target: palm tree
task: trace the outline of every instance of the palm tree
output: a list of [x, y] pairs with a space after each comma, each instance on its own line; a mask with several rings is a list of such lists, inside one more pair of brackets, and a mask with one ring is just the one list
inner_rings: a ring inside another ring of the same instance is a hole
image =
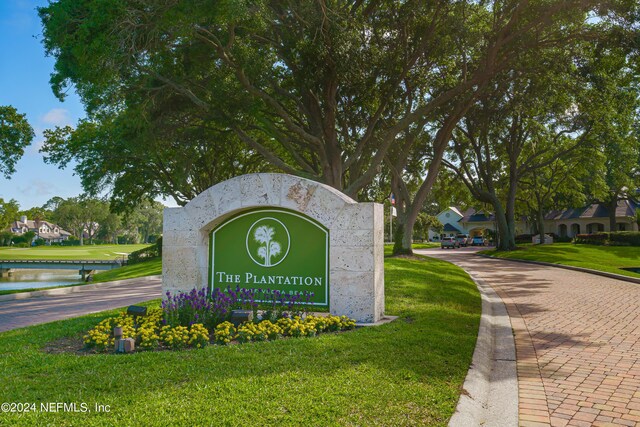
[[[254, 238], [257, 242], [265, 244], [258, 249], [258, 256], [265, 259], [265, 266], [270, 266], [270, 260], [271, 256], [270, 252], [272, 239], [276, 231], [271, 227], [267, 226], [261, 226], [256, 229], [254, 234]], [[278, 249], [279, 251], [279, 244]]]
[[258, 256], [261, 258], [266, 259], [266, 247], [262, 246], [261, 245], [258, 249]]
[[[281, 247], [279, 243], [275, 241], [270, 242], [269, 251], [269, 257], [275, 257], [280, 254], [281, 250]], [[269, 265], [271, 265], [271, 258], [269, 261]]]

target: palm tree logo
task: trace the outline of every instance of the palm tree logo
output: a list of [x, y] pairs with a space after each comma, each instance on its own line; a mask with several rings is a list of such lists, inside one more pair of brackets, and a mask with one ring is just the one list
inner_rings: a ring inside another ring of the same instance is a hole
[[[288, 253], [289, 245], [289, 232], [282, 222], [274, 218], [262, 218], [254, 223], [250, 228], [247, 237], [247, 250], [251, 258], [255, 263], [265, 267], [272, 267], [282, 262]], [[280, 241], [276, 240], [278, 236]]]
[[272, 239], [274, 238], [275, 232], [274, 228], [269, 226], [264, 225], [256, 228], [254, 235], [255, 241], [263, 244], [258, 249], [258, 256], [264, 260], [264, 266], [269, 268], [272, 264], [272, 258], [278, 256], [281, 251], [280, 243]]

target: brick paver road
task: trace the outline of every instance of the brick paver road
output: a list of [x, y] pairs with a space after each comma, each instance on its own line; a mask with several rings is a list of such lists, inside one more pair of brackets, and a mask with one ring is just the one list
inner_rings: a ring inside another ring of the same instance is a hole
[[519, 422], [521, 426], [563, 426], [640, 425], [640, 285], [613, 279], [558, 268], [483, 258], [473, 255], [474, 250], [470, 248], [452, 250], [426, 250], [417, 252], [450, 261], [462, 267], [475, 277], [483, 279], [493, 287], [506, 304], [515, 335], [519, 389]]
[[105, 284], [91, 290], [81, 290], [73, 293], [62, 295], [35, 297], [21, 300], [0, 301], [0, 332], [26, 326], [59, 320], [130, 305], [161, 297], [161, 278], [149, 278], [145, 280], [130, 279], [120, 284]]

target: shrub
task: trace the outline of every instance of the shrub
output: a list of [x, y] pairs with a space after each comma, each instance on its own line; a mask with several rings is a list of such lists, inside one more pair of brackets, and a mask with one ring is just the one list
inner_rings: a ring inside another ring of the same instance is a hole
[[158, 239], [156, 243], [150, 246], [130, 253], [128, 257], [128, 264], [134, 264], [156, 258], [161, 257], [162, 253], [162, 239]]
[[619, 232], [613, 232], [609, 233], [609, 245], [626, 246], [640, 246], [640, 232], [624, 231]]
[[240, 343], [244, 343], [254, 341], [265, 341], [265, 336], [259, 330], [258, 326], [254, 323], [248, 322], [249, 323], [244, 323], [237, 328], [236, 338]]
[[80, 240], [74, 236], [70, 236], [67, 240], [62, 241], [60, 244], [60, 246], [79, 246], [80, 244]]
[[227, 321], [218, 324], [210, 336], [209, 330], [201, 323], [195, 323], [189, 326], [177, 325], [162, 325], [162, 310], [156, 309], [150, 311], [148, 316], [142, 318], [140, 324], [135, 324], [133, 317], [123, 312], [116, 316], [104, 319], [84, 336], [84, 342], [87, 347], [103, 352], [114, 348], [113, 328], [120, 325], [123, 329], [123, 338], [135, 338], [138, 349], [143, 350], [153, 349], [162, 344], [171, 349], [182, 349], [188, 347], [202, 348], [208, 345], [211, 340], [218, 344], [224, 345], [236, 340], [241, 343], [276, 340], [282, 337], [312, 337], [320, 333], [347, 330], [355, 328], [355, 321], [345, 316], [316, 316], [310, 315], [303, 318], [299, 316], [281, 318], [275, 323], [268, 320], [262, 320], [258, 322], [245, 322], [236, 329], [233, 324]]
[[90, 348], [94, 348], [98, 351], [103, 351], [114, 347], [115, 341], [113, 330], [117, 325], [123, 328], [123, 338], [136, 338], [137, 335], [133, 317], [126, 314], [126, 312], [121, 312], [119, 316], [107, 318], [103, 320], [95, 327], [88, 332], [83, 338], [85, 345]]
[[522, 234], [515, 236], [515, 240], [516, 244], [529, 243], [531, 243], [532, 242], [533, 234]]
[[312, 322], [308, 322], [304, 321], [298, 316], [292, 318], [284, 318], [279, 320], [278, 323], [282, 328], [285, 336], [298, 337], [308, 337], [315, 336], [317, 332], [315, 328], [315, 324]]
[[602, 232], [590, 234], [580, 234], [576, 236], [575, 243], [582, 244], [600, 245], [623, 246], [640, 246], [640, 232], [622, 231], [620, 232]]
[[356, 321], [345, 316], [316, 316], [310, 315], [304, 318], [298, 316], [290, 317], [283, 317], [274, 323], [269, 320], [263, 320], [257, 323], [250, 322], [246, 322], [240, 325], [236, 330], [230, 322], [224, 322], [218, 325], [214, 333], [214, 341], [219, 344], [227, 344], [235, 339], [240, 343], [260, 341], [268, 341], [278, 339], [282, 337], [311, 337], [324, 332], [333, 332], [354, 329], [356, 325]]
[[257, 323], [248, 322], [244, 323], [238, 327], [236, 338], [239, 342], [261, 341], [274, 340], [284, 335], [284, 332], [281, 326], [273, 323], [269, 320], [264, 320]]
[[172, 326], [189, 326], [195, 323], [202, 323], [209, 326], [211, 320], [210, 318], [213, 314], [212, 310], [213, 306], [206, 293], [206, 289], [203, 288], [199, 290], [193, 289], [188, 293], [179, 293], [172, 296], [168, 290], [166, 293], [166, 298], [162, 302], [165, 324]]
[[159, 309], [153, 309], [148, 311], [148, 315], [143, 317], [138, 317], [139, 323], [134, 324], [134, 317], [122, 312], [117, 316], [111, 317], [103, 320], [83, 337], [83, 341], [88, 348], [94, 348], [98, 351], [102, 352], [110, 349], [114, 347], [115, 341], [113, 334], [113, 329], [117, 326], [123, 327], [123, 338], [134, 338], [138, 347], [142, 349], [151, 349], [155, 348], [159, 345], [160, 337], [159, 336], [162, 318], [162, 311]]
[[160, 333], [160, 340], [171, 349], [179, 349], [187, 347], [190, 338], [189, 333], [189, 328], [182, 326], [177, 326], [173, 327], [169, 325], [166, 325], [161, 328]]
[[160, 335], [159, 337], [160, 329], [160, 323], [163, 318], [163, 314], [162, 310], [155, 309], [157, 310], [150, 310], [147, 315], [141, 318], [142, 319], [136, 331], [136, 339], [139, 348], [146, 349], [151, 349], [155, 348], [159, 345]]
[[189, 338], [188, 345], [194, 347], [198, 348], [202, 348], [209, 344], [210, 339], [209, 332], [202, 324], [193, 324], [189, 329]]
[[256, 299], [262, 302], [262, 306], [266, 309], [261, 318], [270, 320], [274, 322], [283, 317], [285, 314], [303, 316], [313, 305], [310, 301], [315, 293], [306, 291], [301, 294], [291, 294], [275, 290], [267, 290], [258, 289]]
[[603, 245], [607, 243], [608, 233], [594, 233], [592, 234], [579, 234], [575, 236], [575, 243], [580, 244]]
[[568, 243], [573, 241], [573, 238], [568, 236], [559, 236], [555, 237], [554, 235], [554, 242], [563, 243]]
[[308, 316], [306, 319], [307, 322], [311, 322], [315, 323], [315, 327], [318, 333], [330, 331], [331, 332], [354, 329], [356, 326], [355, 320], [351, 319], [346, 316], [335, 316], [331, 315], [326, 317], [318, 316], [319, 317], [312, 316]]
[[159, 344], [160, 336], [155, 325], [150, 327], [139, 327], [136, 337], [139, 343], [138, 347], [144, 349], [151, 349], [156, 348]]
[[236, 330], [234, 326], [231, 322], [226, 321], [216, 326], [214, 333], [214, 341], [219, 344], [227, 344], [234, 339], [236, 334]]
[[168, 291], [162, 303], [162, 307], [165, 314], [165, 324], [173, 326], [189, 326], [195, 323], [203, 323], [208, 329], [213, 330], [218, 324], [230, 320], [232, 310], [240, 309], [253, 311], [254, 321], [258, 321], [258, 309], [261, 305], [266, 309], [260, 319], [275, 322], [284, 316], [303, 316], [312, 305], [310, 300], [314, 293], [308, 292], [292, 294], [275, 290], [261, 289], [249, 289], [237, 287], [235, 288], [229, 287], [224, 291], [216, 287], [210, 295], [205, 288], [199, 290], [193, 289], [189, 293], [180, 292], [173, 295]]

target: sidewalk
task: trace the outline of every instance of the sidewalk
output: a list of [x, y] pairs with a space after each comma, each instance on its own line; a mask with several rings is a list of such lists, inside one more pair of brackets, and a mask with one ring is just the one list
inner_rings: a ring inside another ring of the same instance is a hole
[[436, 249], [416, 252], [453, 262], [492, 286], [506, 305], [515, 336], [518, 374], [519, 426], [586, 426], [620, 425], [633, 426], [640, 422], [640, 285], [609, 278], [559, 268], [492, 259], [475, 256], [473, 249], [444, 251]]

